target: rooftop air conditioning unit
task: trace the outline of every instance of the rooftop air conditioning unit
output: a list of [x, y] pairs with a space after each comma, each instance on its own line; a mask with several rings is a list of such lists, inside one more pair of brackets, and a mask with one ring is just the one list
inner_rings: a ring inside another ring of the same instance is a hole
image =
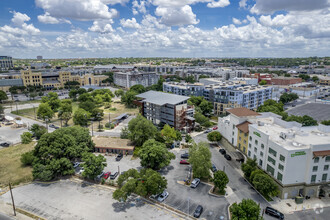
[[280, 133], [280, 139], [281, 137], [284, 141], [285, 140], [287, 136], [285, 136], [287, 135], [283, 132]]
[[258, 126], [264, 126], [264, 122], [258, 121]]

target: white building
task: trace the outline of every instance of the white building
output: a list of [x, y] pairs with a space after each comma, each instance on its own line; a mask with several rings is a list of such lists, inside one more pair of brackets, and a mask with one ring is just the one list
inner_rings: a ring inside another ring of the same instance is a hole
[[135, 85], [139, 84], [144, 86], [145, 87], [153, 85], [157, 83], [160, 77], [160, 76], [155, 73], [149, 73], [134, 71], [130, 71], [132, 72], [115, 72], [113, 76], [114, 80], [114, 84], [127, 88], [129, 88]]

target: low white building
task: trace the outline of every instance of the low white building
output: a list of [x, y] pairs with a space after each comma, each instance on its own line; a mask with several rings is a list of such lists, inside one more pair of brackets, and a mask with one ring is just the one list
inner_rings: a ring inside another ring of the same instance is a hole
[[156, 84], [160, 78], [160, 76], [155, 73], [149, 73], [136, 71], [133, 71], [129, 72], [115, 72], [113, 76], [114, 80], [114, 84], [122, 87], [129, 88], [135, 85], [139, 84], [145, 86], [143, 87], [147, 87]]

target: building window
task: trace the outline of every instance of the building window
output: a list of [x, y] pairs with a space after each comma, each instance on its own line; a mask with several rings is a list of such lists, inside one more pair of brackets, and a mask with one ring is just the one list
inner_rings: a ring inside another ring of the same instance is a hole
[[273, 177], [274, 175], [274, 168], [267, 164], [267, 169], [266, 167], [267, 172], [269, 172]]
[[241, 141], [241, 137], [239, 137], [240, 142]]
[[284, 156], [280, 154], [280, 160], [284, 162], [285, 161], [285, 157]]
[[258, 145], [258, 141], [256, 140], [255, 139], [255, 144]]
[[233, 125], [233, 129], [235, 129], [235, 125]]
[[328, 162], [330, 162], [330, 156], [326, 156], [326, 157], [325, 161]]
[[329, 165], [324, 165], [324, 171], [327, 171], [329, 169]]
[[313, 172], [317, 172], [318, 168], [318, 166], [313, 166]]
[[241, 148], [241, 144], [239, 142], [239, 148]]
[[261, 144], [261, 148], [264, 149], [264, 144]]
[[262, 166], [263, 161], [260, 159], [259, 160], [259, 166]]
[[246, 144], [246, 140], [244, 140], [244, 144]]
[[322, 177], [322, 181], [327, 181], [327, 174], [323, 174]]
[[251, 148], [251, 144], [249, 144], [249, 148]]
[[263, 157], [263, 152], [260, 152], [260, 156]]
[[311, 183], [315, 183], [316, 179], [316, 175], [312, 175], [311, 178]]
[[268, 161], [272, 163], [274, 166], [275, 164], [276, 163], [274, 159], [270, 157], [268, 157]]
[[252, 136], [249, 137], [250, 141], [252, 141]]
[[248, 151], [248, 155], [250, 158], [251, 154], [251, 151]]
[[257, 158], [255, 154], [253, 157], [253, 159], [256, 159]]
[[314, 163], [318, 163], [319, 161], [319, 157], [315, 157], [317, 158], [314, 158]]
[[283, 175], [282, 174], [278, 172], [277, 176], [277, 180], [281, 181], [282, 182]]
[[283, 171], [284, 170], [284, 166], [280, 164], [279, 163], [278, 168]]
[[271, 148], [269, 148], [269, 153], [275, 157], [276, 157], [277, 153], [276, 151], [275, 151]]

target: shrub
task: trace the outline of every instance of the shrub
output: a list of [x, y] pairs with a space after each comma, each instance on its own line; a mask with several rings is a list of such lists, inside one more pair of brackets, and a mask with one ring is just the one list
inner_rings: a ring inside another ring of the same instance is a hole
[[24, 132], [21, 136], [21, 140], [22, 144], [29, 144], [32, 140], [32, 134], [29, 132]]
[[27, 152], [23, 154], [22, 154], [20, 159], [23, 165], [26, 166], [30, 166], [32, 165], [35, 158], [33, 154], [33, 151], [28, 151], [30, 152]]

